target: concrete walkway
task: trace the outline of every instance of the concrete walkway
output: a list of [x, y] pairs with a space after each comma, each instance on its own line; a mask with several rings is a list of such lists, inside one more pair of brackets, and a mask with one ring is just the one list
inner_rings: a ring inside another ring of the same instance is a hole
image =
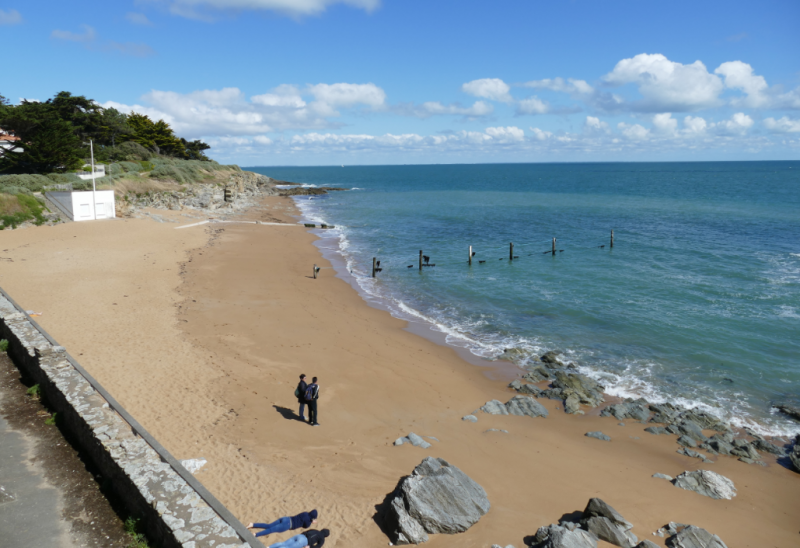
[[58, 490], [46, 482], [38, 466], [29, 464], [29, 457], [32, 453], [33, 442], [20, 432], [13, 431], [0, 414], [0, 545], [4, 548], [47, 546], [73, 548], [69, 533], [69, 524], [61, 519], [61, 496]]

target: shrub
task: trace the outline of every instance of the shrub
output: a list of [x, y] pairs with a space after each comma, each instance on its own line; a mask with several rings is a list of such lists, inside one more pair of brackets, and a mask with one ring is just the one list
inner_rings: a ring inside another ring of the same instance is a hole
[[49, 418], [45, 420], [45, 424], [48, 425], [55, 425], [59, 422], [59, 417], [58, 413], [53, 413]]
[[124, 530], [131, 536], [131, 541], [126, 548], [149, 548], [145, 537], [141, 532], [140, 520], [129, 516], [124, 523]]
[[41, 394], [41, 389], [39, 384], [35, 384], [27, 390], [26, 394], [36, 399], [40, 398]]
[[43, 206], [31, 195], [21, 193], [16, 195], [0, 194], [0, 230], [5, 229], [7, 227], [15, 228], [20, 224], [32, 220], [36, 225], [40, 225], [45, 222], [43, 215]]
[[5, 339], [1, 339], [3, 340], [0, 340], [0, 352], [7, 352], [9, 345], [9, 341]]

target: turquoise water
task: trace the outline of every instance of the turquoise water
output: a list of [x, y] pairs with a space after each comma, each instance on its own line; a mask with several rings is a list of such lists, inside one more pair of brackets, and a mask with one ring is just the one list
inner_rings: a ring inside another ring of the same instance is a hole
[[[735, 423], [771, 433], [800, 432], [796, 424], [770, 411], [771, 403], [800, 403], [800, 162], [703, 163], [635, 163], [247, 168], [276, 178], [312, 185], [342, 186], [354, 190], [312, 198], [297, 198], [305, 219], [336, 224], [338, 229], [320, 232], [326, 245], [334, 245], [366, 293], [380, 299], [396, 316], [420, 320], [447, 334], [448, 341], [492, 360], [508, 349], [520, 365], [553, 348], [565, 351], [587, 374], [603, 380], [609, 393], [700, 406]], [[416, 267], [420, 248], [437, 266], [420, 270]], [[374, 281], [369, 275], [374, 255], [384, 269]], [[561, 253], [548, 254], [553, 236]], [[467, 264], [469, 245], [476, 253], [471, 267]], [[519, 259], [508, 261], [510, 241]], [[611, 229], [615, 234], [615, 247], [608, 247]]]

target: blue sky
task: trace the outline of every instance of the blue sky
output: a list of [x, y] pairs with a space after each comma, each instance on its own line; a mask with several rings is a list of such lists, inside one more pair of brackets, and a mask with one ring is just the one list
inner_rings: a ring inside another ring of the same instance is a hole
[[59, 2], [0, 0], [0, 38], [12, 46], [0, 67], [0, 93], [15, 103], [22, 98], [44, 100], [63, 90], [88, 96], [104, 105], [168, 120], [180, 136], [208, 141], [213, 159], [245, 165], [292, 165], [577, 161], [728, 160], [799, 159], [800, 151], [800, 1], [573, 1], [259, 0], [135, 0]]

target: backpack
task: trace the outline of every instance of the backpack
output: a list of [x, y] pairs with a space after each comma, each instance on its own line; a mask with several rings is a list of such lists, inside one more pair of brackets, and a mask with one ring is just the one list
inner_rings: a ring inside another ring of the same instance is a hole
[[316, 390], [318, 388], [316, 384], [311, 384], [306, 389], [304, 397], [306, 401], [310, 401], [314, 400], [317, 393]]
[[296, 388], [295, 393], [294, 391], [294, 396], [298, 398], [300, 397], [300, 387]]

